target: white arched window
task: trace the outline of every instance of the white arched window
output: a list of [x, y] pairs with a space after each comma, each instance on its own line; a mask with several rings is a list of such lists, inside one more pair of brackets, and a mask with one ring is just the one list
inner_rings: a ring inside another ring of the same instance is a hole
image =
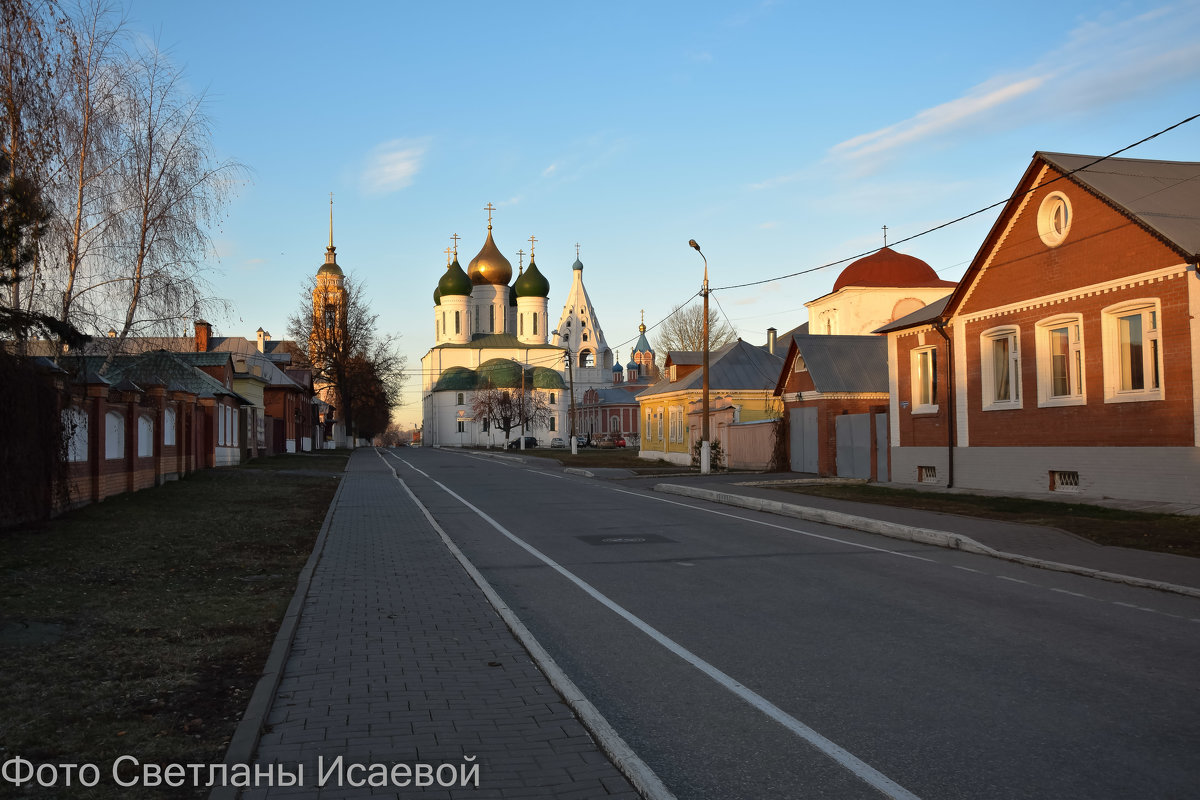
[[148, 457], [153, 456], [154, 436], [154, 430], [153, 419], [147, 415], [138, 416], [137, 456], [142, 457]]
[[980, 355], [983, 410], [994, 410], [1022, 408], [1021, 382], [1020, 331], [1017, 326], [1003, 326], [984, 331], [980, 336]]
[[82, 462], [88, 460], [88, 415], [82, 408], [72, 407], [62, 410], [62, 420], [66, 445], [66, 453], [68, 462]]
[[164, 412], [163, 435], [163, 444], [166, 446], [172, 446], [176, 444], [176, 411], [172, 408], [167, 408]]
[[115, 411], [111, 411], [106, 414], [105, 421], [105, 458], [110, 459], [122, 458], [124, 453], [125, 424], [123, 415]]

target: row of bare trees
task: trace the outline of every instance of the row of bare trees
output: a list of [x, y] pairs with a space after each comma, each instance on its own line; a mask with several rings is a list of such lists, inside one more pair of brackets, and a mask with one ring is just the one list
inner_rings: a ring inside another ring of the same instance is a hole
[[220, 159], [215, 152], [203, 97], [190, 92], [179, 71], [155, 45], [130, 34], [118, 10], [100, 0], [87, 0], [69, 9], [55, 0], [2, 0], [0, 10], [0, 150], [8, 182], [33, 186], [47, 217], [43, 225], [25, 228], [23, 244], [32, 245], [31, 257], [21, 260], [13, 251], [3, 254], [5, 305], [11, 313], [42, 314], [93, 336], [113, 331], [113, 354], [128, 336], [184, 335], [194, 319], [221, 313], [224, 302], [214, 297], [206, 277], [214, 254], [209, 233], [246, 171], [238, 162]]

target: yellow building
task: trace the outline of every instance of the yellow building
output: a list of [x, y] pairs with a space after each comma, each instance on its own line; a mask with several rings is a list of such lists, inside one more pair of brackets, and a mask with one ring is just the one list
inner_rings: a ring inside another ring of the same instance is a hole
[[[642, 429], [639, 456], [648, 459], [662, 459], [682, 465], [691, 464], [693, 443], [699, 440], [702, 421], [698, 413], [690, 413], [702, 400], [702, 353], [697, 351], [670, 351], [662, 368], [660, 380], [637, 396]], [[718, 409], [732, 409], [734, 423], [749, 423], [778, 417], [780, 405], [773, 393], [783, 361], [765, 348], [747, 344], [740, 339], [710, 354], [709, 382], [710, 406], [710, 437], [715, 441], [717, 428], [712, 421]]]

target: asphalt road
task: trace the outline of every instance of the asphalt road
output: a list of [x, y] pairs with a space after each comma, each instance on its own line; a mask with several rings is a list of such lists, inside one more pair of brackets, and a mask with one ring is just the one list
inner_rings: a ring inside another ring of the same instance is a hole
[[615, 729], [679, 798], [850, 798], [883, 796], [933, 798], [1167, 798], [1200, 796], [1200, 600], [1029, 568], [1010, 563], [646, 491], [618, 481], [598, 481], [504, 459], [428, 449], [403, 449], [385, 456], [412, 491]]

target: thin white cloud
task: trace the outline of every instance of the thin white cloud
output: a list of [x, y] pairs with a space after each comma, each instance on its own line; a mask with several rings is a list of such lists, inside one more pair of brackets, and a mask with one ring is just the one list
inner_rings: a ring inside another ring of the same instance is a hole
[[556, 162], [552, 163], [543, 170], [541, 174], [543, 177], [547, 177], [556, 172], [560, 165]]
[[396, 139], [380, 144], [374, 149], [362, 174], [362, 179], [367, 191], [374, 193], [388, 193], [400, 190], [412, 184], [414, 178], [420, 170], [423, 158], [428, 148], [428, 139]]
[[1034, 77], [993, 88], [982, 86], [976, 87], [965, 96], [923, 111], [909, 119], [876, 131], [858, 136], [835, 145], [831, 152], [835, 155], [856, 158], [871, 155], [929, 137], [955, 127], [964, 121], [1036, 90], [1044, 83], [1044, 77]]
[[766, 230], [775, 228], [778, 224], [777, 221], [771, 221], [766, 221], [761, 223], [757, 226], [759, 230], [760, 229]]
[[[1062, 44], [1047, 53], [1021, 73], [998, 76], [969, 89], [964, 95], [921, 111], [907, 119], [833, 145], [829, 154], [835, 158], [859, 163], [877, 161], [899, 149], [975, 125], [1016, 127], [1047, 115], [1105, 107], [1134, 96], [1145, 96], [1165, 86], [1200, 75], [1200, 49], [1193, 44], [1200, 33], [1200, 4], [1186, 3], [1158, 8], [1123, 18], [1109, 11], [1080, 23], [1067, 34]], [[763, 189], [784, 179], [772, 179], [755, 186]]]

